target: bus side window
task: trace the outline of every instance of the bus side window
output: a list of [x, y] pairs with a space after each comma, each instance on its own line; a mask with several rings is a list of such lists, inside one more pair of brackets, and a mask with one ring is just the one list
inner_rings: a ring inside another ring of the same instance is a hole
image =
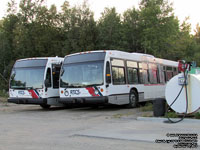
[[178, 69], [175, 67], [173, 67], [173, 76], [177, 75], [178, 73]]
[[128, 79], [128, 83], [131, 84], [138, 84], [138, 80], [139, 82], [138, 77], [138, 66], [137, 62], [131, 61], [127, 61], [127, 67]]
[[51, 69], [49, 68], [48, 67], [46, 75], [45, 86], [47, 87], [51, 87]]
[[149, 74], [148, 71], [149, 73], [148, 68], [148, 64], [146, 63], [139, 63], [139, 73], [140, 83], [143, 84], [148, 84], [149, 82]]
[[52, 66], [53, 70], [52, 68], [53, 83], [53, 88], [59, 88], [59, 81], [60, 69], [61, 67], [62, 66], [53, 64]]
[[160, 75], [160, 83], [165, 83], [166, 82], [165, 77], [164, 66], [160, 65], [159, 73]]
[[111, 60], [112, 64], [112, 76], [113, 84], [117, 85], [124, 84], [126, 83], [125, 78], [125, 70], [124, 61], [122, 60], [117, 59], [113, 59]]
[[158, 76], [157, 65], [152, 63], [150, 63], [149, 66], [149, 76], [150, 82], [151, 84], [155, 84], [158, 83]]
[[161, 83], [160, 74], [159, 69], [160, 71], [159, 65], [156, 65], [157, 69], [157, 73], [156, 71], [157, 75], [157, 79], [158, 83]]
[[110, 65], [109, 61], [107, 61], [106, 66], [106, 83], [109, 83], [107, 84], [111, 83], [111, 76], [110, 69]]
[[166, 68], [166, 80], [169, 81], [173, 76], [173, 72], [172, 67], [168, 66]]

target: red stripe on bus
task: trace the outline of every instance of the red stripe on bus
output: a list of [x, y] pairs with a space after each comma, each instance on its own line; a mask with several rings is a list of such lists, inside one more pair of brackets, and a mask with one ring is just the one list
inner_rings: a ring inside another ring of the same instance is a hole
[[29, 90], [27, 91], [31, 94], [32, 98], [34, 98], [38, 99], [39, 97], [35, 92], [34, 90]]
[[86, 88], [90, 94], [90, 95], [95, 96], [100, 96], [95, 94], [95, 89], [93, 87], [89, 87], [87, 88]]

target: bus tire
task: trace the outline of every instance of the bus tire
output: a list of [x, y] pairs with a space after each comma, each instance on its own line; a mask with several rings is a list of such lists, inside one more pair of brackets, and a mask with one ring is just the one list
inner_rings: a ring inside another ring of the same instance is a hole
[[155, 117], [160, 117], [165, 115], [166, 109], [166, 100], [162, 98], [158, 98], [154, 100], [153, 103], [153, 113]]
[[49, 109], [51, 106], [52, 105], [44, 104], [39, 105], [44, 109]]
[[132, 89], [129, 94], [129, 101], [128, 108], [136, 108], [138, 104], [138, 93], [136, 91]]

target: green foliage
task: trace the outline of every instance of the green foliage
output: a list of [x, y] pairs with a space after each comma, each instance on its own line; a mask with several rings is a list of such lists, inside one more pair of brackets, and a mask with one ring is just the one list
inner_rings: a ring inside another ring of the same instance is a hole
[[123, 41], [122, 45], [125, 50], [128, 51], [132, 52], [133, 51], [137, 52], [141, 52], [142, 46], [141, 48], [141, 43], [140, 41], [142, 37], [141, 36], [141, 30], [142, 30], [140, 26], [139, 27], [140, 17], [140, 11], [135, 9], [136, 8], [131, 8], [133, 9], [128, 9], [128, 10], [124, 12], [123, 16], [123, 20], [122, 24], [123, 28]]
[[172, 48], [170, 47], [171, 43], [174, 39], [174, 36], [176, 36], [178, 32], [179, 26], [178, 21], [175, 17], [173, 13], [173, 9], [171, 4], [168, 4], [168, 2], [163, 0], [143, 0], [140, 4], [140, 24], [139, 22], [141, 29], [141, 42], [142, 48], [144, 53], [147, 53], [155, 55], [161, 57], [166, 57], [167, 53], [167, 51]]
[[0, 97], [4, 97], [1, 99], [8, 98], [8, 93], [4, 90], [0, 90]]
[[198, 112], [194, 114], [194, 118], [196, 119], [200, 119], [200, 112]]
[[21, 0], [19, 6], [18, 12], [15, 0], [11, 0], [8, 4], [7, 15], [0, 22], [0, 77], [0, 89], [8, 89], [8, 82], [12, 66], [17, 59], [31, 57], [64, 56], [68, 54], [83, 51], [102, 49], [116, 49], [131, 52], [141, 52], [155, 55], [157, 57], [165, 58], [174, 60], [185, 59], [189, 61], [193, 60], [200, 64], [200, 28], [198, 24], [196, 30], [194, 37], [190, 34], [191, 26], [187, 22], [189, 18], [188, 18], [182, 23], [174, 16], [173, 9], [173, 5], [169, 4], [167, 0], [141, 0], [140, 4], [138, 9], [132, 8], [125, 11], [122, 15], [117, 13], [115, 8], [105, 8], [99, 20], [95, 21], [94, 18], [94, 14], [90, 9], [86, 0], [80, 6], [70, 6], [69, 2], [65, 1], [61, 7], [61, 11], [57, 11], [56, 5], [52, 5], [49, 9], [44, 3], [44, 0]]
[[[167, 113], [166, 112], [165, 117], [174, 118], [180, 118], [176, 112], [172, 111]], [[192, 115], [192, 118], [196, 119], [200, 119], [200, 112], [196, 112], [196, 113], [188, 115], [186, 115], [186, 117], [191, 118]]]
[[68, 2], [66, 2], [62, 5], [61, 20], [61, 25], [62, 23], [61, 32], [63, 40], [63, 49], [62, 51], [64, 55], [75, 52], [91, 50], [95, 50], [96, 41], [96, 37], [97, 31], [96, 26], [96, 22], [94, 21], [93, 14], [88, 7], [86, 2], [84, 2], [81, 6], [77, 6], [70, 8]]
[[172, 111], [167, 113], [166, 112], [165, 117], [172, 118], [178, 118], [178, 116], [176, 112]]
[[153, 104], [149, 102], [144, 105], [146, 106], [139, 108], [142, 109], [140, 110], [144, 112], [147, 111], [152, 111], [153, 109]]
[[96, 44], [98, 44], [97, 48], [100, 49], [106, 50], [107, 49], [123, 49], [123, 47], [121, 47], [122, 37], [122, 26], [121, 21], [119, 13], [118, 15], [115, 8], [105, 8], [104, 12], [103, 12], [101, 17], [98, 22], [97, 26], [98, 30], [98, 39], [97, 37], [98, 43]]

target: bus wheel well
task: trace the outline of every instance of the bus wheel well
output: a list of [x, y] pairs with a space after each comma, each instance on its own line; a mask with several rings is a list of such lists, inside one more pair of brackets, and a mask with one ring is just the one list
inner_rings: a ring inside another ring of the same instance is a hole
[[132, 88], [130, 91], [134, 90], [137, 94], [138, 97], [138, 90], [136, 88]]

